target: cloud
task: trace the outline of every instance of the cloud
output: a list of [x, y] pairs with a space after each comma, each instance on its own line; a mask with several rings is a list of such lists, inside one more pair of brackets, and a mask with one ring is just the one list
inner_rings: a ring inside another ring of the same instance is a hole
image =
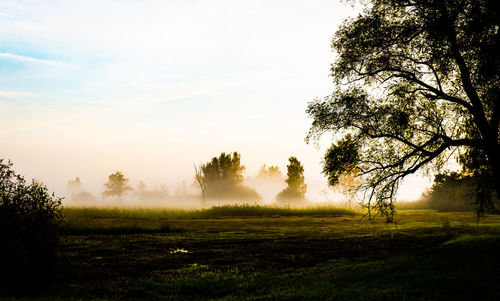
[[16, 91], [0, 90], [0, 98], [6, 98], [12, 100], [20, 100], [37, 96], [37, 95], [38, 94], [29, 92], [21, 91]]
[[52, 60], [40, 59], [32, 57], [19, 55], [5, 52], [0, 52], [0, 58], [4, 58], [21, 61], [32, 63], [43, 64], [59, 66], [67, 66], [66, 64]]

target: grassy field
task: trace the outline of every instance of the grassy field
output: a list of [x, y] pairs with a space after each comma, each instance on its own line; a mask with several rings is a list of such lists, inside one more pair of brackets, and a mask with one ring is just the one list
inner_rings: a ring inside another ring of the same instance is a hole
[[66, 233], [60, 252], [60, 273], [51, 286], [36, 295], [40, 299], [82, 300], [105, 299], [136, 300], [196, 300], [200, 299], [247, 300], [300, 299], [336, 300], [500, 300], [499, 280], [500, 262], [500, 216], [491, 215], [477, 222], [473, 213], [439, 213], [432, 211], [399, 211], [394, 224], [387, 225], [381, 218], [371, 222], [359, 212], [329, 207], [298, 209], [251, 206], [225, 206], [202, 210], [114, 209], [82, 208], [66, 208]]

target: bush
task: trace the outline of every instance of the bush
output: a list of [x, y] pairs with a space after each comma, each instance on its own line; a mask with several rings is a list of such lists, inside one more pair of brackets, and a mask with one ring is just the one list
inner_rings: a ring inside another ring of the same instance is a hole
[[283, 190], [276, 196], [276, 200], [278, 204], [299, 205], [306, 203], [307, 203], [307, 201], [303, 193], [295, 191], [288, 187]]
[[32, 289], [44, 284], [46, 280], [50, 279], [55, 265], [56, 248], [58, 244], [58, 235], [62, 217], [61, 199], [49, 193], [46, 187], [34, 181], [28, 184], [23, 177], [13, 172], [11, 163], [6, 163], [0, 158], [0, 262], [1, 284], [0, 288], [1, 292]]

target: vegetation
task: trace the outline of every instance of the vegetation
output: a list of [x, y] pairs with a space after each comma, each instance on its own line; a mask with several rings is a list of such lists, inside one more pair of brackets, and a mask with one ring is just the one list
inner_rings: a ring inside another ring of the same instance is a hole
[[[446, 174], [438, 174], [435, 178], [434, 183], [431, 188], [427, 190], [419, 201], [415, 202], [409, 202], [402, 204], [398, 204], [398, 208], [407, 209], [430, 209], [444, 212], [475, 211], [478, 218], [487, 213], [497, 213], [500, 202], [495, 196], [491, 198], [491, 203], [479, 203], [476, 196], [477, 183], [478, 179], [473, 176], [469, 176], [454, 172]], [[484, 206], [481, 208], [474, 208], [479, 205]]]
[[401, 179], [420, 170], [439, 170], [457, 149], [465, 165], [481, 166], [490, 180], [479, 183], [490, 183], [491, 188], [485, 187], [480, 188], [484, 197], [479, 198], [487, 201], [487, 189], [495, 189], [500, 196], [500, 146], [499, 142], [500, 110], [500, 59], [497, 54], [500, 50], [500, 5], [498, 1], [465, 0], [461, 1], [389, 0], [367, 0], [365, 10], [358, 17], [346, 20], [334, 36], [331, 46], [338, 56], [331, 69], [334, 82], [342, 87], [323, 100], [317, 100], [309, 104], [307, 111], [314, 121], [307, 139], [316, 139], [326, 132], [332, 132], [341, 142], [350, 139], [358, 148], [355, 157], [353, 151], [345, 153], [339, 160], [346, 163], [324, 167], [334, 180], [336, 176], [335, 167], [348, 167], [355, 161], [364, 181], [358, 187], [365, 191], [365, 205], [370, 209], [375, 209], [391, 221], [394, 211], [393, 200]]
[[142, 201], [152, 201], [150, 200], [162, 201], [166, 200], [170, 196], [167, 188], [166, 185], [158, 185], [154, 187], [154, 189], [149, 190], [146, 185], [143, 181], [139, 181], [137, 189], [135, 192], [136, 196]]
[[0, 267], [1, 279], [0, 292], [27, 290], [46, 285], [47, 280], [53, 277], [59, 234], [59, 227], [62, 221], [61, 200], [50, 194], [45, 186], [33, 180], [29, 185], [24, 178], [13, 171], [11, 162], [7, 163], [0, 159]]
[[118, 171], [113, 174], [109, 175], [107, 184], [106, 182], [105, 185], [106, 189], [103, 193], [104, 198], [105, 197], [110, 196], [115, 196], [119, 198], [121, 200], [124, 195], [129, 191], [134, 190], [128, 185], [129, 179], [125, 178], [123, 174], [119, 171]]
[[[210, 218], [251, 216], [260, 217], [299, 216], [330, 216], [353, 215], [360, 215], [361, 213], [355, 210], [330, 206], [314, 206], [302, 208], [298, 208], [271, 206], [251, 205], [245, 204], [243, 205], [233, 205], [215, 206], [205, 209], [194, 209], [190, 210], [184, 209], [159, 209], [137, 208], [124, 208], [72, 207], [65, 208], [65, 215], [69, 225], [75, 224], [79, 221], [90, 219], [109, 218], [118, 219], [125, 218], [148, 219], [190, 218]], [[83, 221], [84, 226], [87, 221]]]
[[299, 203], [305, 201], [305, 194], [307, 190], [307, 186], [304, 182], [304, 169], [299, 160], [295, 157], [289, 157], [289, 165], [287, 165], [287, 179], [284, 181], [287, 183], [287, 187], [276, 196], [277, 201], [282, 203], [285, 202]]
[[204, 197], [215, 200], [239, 200], [256, 201], [260, 200], [260, 197], [254, 189], [243, 185], [243, 176], [242, 174], [245, 168], [241, 163], [240, 154], [236, 152], [232, 154], [221, 153], [220, 157], [215, 157], [209, 162], [200, 166], [201, 172], [197, 169], [196, 173], [196, 179], [200, 185]]
[[[431, 211], [402, 211], [395, 218], [393, 225], [388, 225], [381, 219], [369, 221], [358, 214], [317, 215], [314, 211], [304, 215], [281, 216], [267, 215], [251, 217], [252, 211], [263, 208], [256, 206], [233, 206], [204, 210], [206, 217], [168, 213], [147, 209], [126, 210], [122, 209], [65, 208], [68, 231], [60, 254], [63, 271], [59, 278], [38, 297], [43, 300], [72, 299], [121, 299], [162, 300], [211, 299], [222, 300], [245, 299], [280, 299], [405, 300], [470, 299], [496, 300], [500, 297], [497, 289], [500, 245], [500, 217], [487, 215], [479, 224], [471, 213], [439, 213]], [[247, 216], [231, 216], [230, 210], [246, 210]], [[227, 211], [219, 217], [215, 212], [221, 208]]]
[[69, 201], [72, 203], [76, 204], [86, 202], [92, 202], [96, 201], [96, 199], [90, 192], [86, 191], [83, 190], [82, 182], [81, 181], [79, 177], [77, 177], [73, 180], [68, 181], [67, 188], [70, 193], [70, 196]]
[[273, 182], [277, 181], [279, 182], [284, 181], [284, 179], [279, 167], [271, 165], [266, 167], [265, 163], [259, 170], [259, 171], [255, 177], [255, 180], [265, 183], [266, 182]]

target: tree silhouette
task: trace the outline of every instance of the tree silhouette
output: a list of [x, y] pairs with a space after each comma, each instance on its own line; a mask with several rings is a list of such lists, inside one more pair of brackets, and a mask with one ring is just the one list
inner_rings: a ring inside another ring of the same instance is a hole
[[[207, 186], [206, 183], [202, 168], [201, 166], [199, 167], [195, 166], [197, 165], [193, 163], [194, 164], [195, 172], [195, 179], [198, 184], [199, 185], [202, 197], [202, 205], [204, 205], [206, 201], [205, 191]], [[185, 182], [184, 184], [184, 190], [185, 188]]]
[[[370, 0], [366, 5], [364, 12], [357, 17], [346, 21], [335, 34], [331, 46], [338, 56], [331, 69], [333, 78], [338, 87], [330, 96], [310, 102], [307, 111], [313, 120], [307, 139], [318, 139], [324, 132], [330, 132], [341, 141], [348, 133], [353, 143], [357, 146], [355, 162], [363, 181], [359, 188], [365, 191], [365, 204], [369, 210], [376, 209], [391, 221], [394, 211], [394, 200], [400, 181], [407, 176], [420, 170], [437, 171], [451, 158], [458, 153], [463, 165], [486, 166], [483, 173], [489, 177], [490, 191], [495, 189], [500, 196], [500, 149], [499, 142], [500, 94], [500, 2], [492, 0]], [[325, 161], [327, 173], [335, 178], [341, 170], [335, 171], [335, 167], [343, 168], [354, 162], [350, 151], [338, 159], [347, 163], [330, 166]]]
[[287, 165], [287, 178], [285, 181], [288, 186], [282, 191], [276, 197], [278, 201], [305, 201], [305, 194], [307, 190], [307, 186], [304, 182], [304, 169], [299, 160], [295, 157], [289, 157], [289, 165]]
[[103, 185], [107, 188], [106, 189], [103, 193], [104, 198], [105, 197], [112, 196], [116, 196], [117, 198], [121, 200], [124, 195], [129, 191], [134, 190], [128, 185], [129, 179], [125, 178], [123, 174], [119, 171], [118, 171], [113, 174], [109, 175], [108, 180], [109, 181]]

